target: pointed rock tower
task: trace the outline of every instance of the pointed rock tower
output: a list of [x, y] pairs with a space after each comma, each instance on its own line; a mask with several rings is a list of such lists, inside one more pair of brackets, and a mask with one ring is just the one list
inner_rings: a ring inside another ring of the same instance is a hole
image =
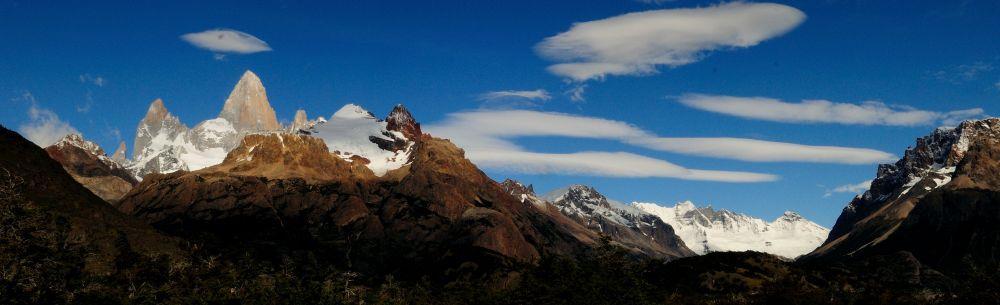
[[258, 76], [251, 71], [247, 70], [242, 76], [225, 102], [223, 109], [219, 116], [229, 121], [238, 132], [279, 130], [281, 127], [277, 120], [275, 112], [269, 103], [264, 86]]
[[111, 159], [120, 164], [125, 164], [127, 161], [127, 149], [125, 141], [121, 141], [118, 147], [113, 154], [111, 158]]
[[300, 129], [305, 127], [309, 124], [307, 115], [305, 110], [300, 109], [296, 111], [290, 130], [294, 132]]

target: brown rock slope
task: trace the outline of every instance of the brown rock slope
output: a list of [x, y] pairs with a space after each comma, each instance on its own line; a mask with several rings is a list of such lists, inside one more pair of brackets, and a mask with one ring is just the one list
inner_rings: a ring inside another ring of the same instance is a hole
[[54, 144], [45, 148], [45, 152], [53, 159], [60, 163], [69, 175], [89, 190], [103, 199], [110, 202], [117, 200], [139, 183], [123, 166], [106, 156], [103, 151], [97, 144], [85, 140], [79, 135], [71, 134]]
[[65, 280], [78, 273], [65, 273], [80, 267], [83, 271], [98, 275], [104, 275], [115, 271], [122, 257], [137, 253], [150, 257], [165, 255], [173, 256], [180, 253], [174, 240], [161, 235], [148, 225], [123, 214], [92, 193], [66, 173], [64, 167], [49, 157], [45, 151], [8, 129], [0, 127], [0, 187], [0, 222], [4, 223], [0, 231], [0, 269], [5, 270], [5, 280], [16, 282], [33, 268], [58, 268], [44, 271], [57, 278], [52, 282]]
[[118, 203], [119, 209], [142, 219], [167, 232], [232, 250], [274, 254], [276, 258], [292, 252], [312, 251], [328, 260], [340, 260], [354, 269], [401, 273], [429, 271], [469, 273], [488, 272], [501, 267], [535, 263], [545, 254], [569, 254], [585, 251], [594, 240], [593, 234], [579, 234], [585, 230], [564, 218], [555, 218], [513, 198], [464, 157], [464, 152], [448, 141], [421, 135], [416, 143], [408, 165], [377, 178], [365, 167], [338, 158], [330, 154], [322, 141], [302, 134], [248, 135], [222, 164], [197, 171], [147, 176], [141, 184]]
[[880, 166], [878, 175], [869, 191], [853, 200], [844, 210], [826, 242], [804, 259], [844, 259], [905, 251], [911, 253], [923, 264], [948, 270], [997, 270], [997, 263], [1000, 258], [1000, 165], [1000, 119], [987, 119], [979, 121], [968, 121], [953, 129], [939, 129], [927, 137], [919, 139], [915, 147], [907, 151], [903, 159], [894, 164]]

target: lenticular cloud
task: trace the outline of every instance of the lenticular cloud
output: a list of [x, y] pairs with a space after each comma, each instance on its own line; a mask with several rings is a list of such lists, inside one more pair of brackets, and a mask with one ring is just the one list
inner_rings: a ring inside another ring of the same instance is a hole
[[560, 63], [550, 66], [548, 72], [577, 81], [583, 81], [602, 78], [607, 75], [639, 75], [657, 72], [657, 65], [680, 66], [698, 61], [706, 52], [726, 48], [743, 48], [756, 45], [765, 40], [782, 35], [802, 23], [807, 16], [800, 10], [782, 4], [733, 2], [725, 4], [700, 8], [672, 9], [655, 10], [626, 14], [605, 19], [574, 24], [568, 31], [547, 38], [536, 46], [536, 50], [541, 56]]
[[270, 51], [272, 50], [266, 42], [252, 35], [239, 31], [228, 29], [215, 29], [201, 32], [184, 34], [181, 39], [197, 47], [219, 53], [230, 53], [247, 54]]

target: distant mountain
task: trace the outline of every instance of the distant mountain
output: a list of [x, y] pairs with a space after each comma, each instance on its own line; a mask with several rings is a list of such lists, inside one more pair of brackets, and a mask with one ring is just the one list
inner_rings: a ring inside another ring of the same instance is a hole
[[992, 118], [976, 121], [966, 121], [953, 128], [940, 128], [916, 141], [916, 145], [905, 152], [904, 157], [895, 163], [880, 165], [869, 190], [853, 199], [844, 209], [825, 243], [806, 258], [812, 260], [844, 260], [904, 251], [910, 253], [923, 264], [936, 268], [966, 273], [976, 270], [996, 270], [1000, 256], [1000, 198], [1000, 120]]
[[138, 183], [131, 173], [115, 160], [106, 156], [104, 151], [95, 143], [86, 140], [77, 134], [69, 134], [51, 146], [45, 148], [45, 152], [53, 159], [61, 164], [66, 171], [74, 179], [95, 194], [107, 201], [116, 201]]
[[[662, 221], [659, 217], [636, 209], [605, 197], [594, 188], [582, 185], [572, 185], [568, 187], [552, 191], [542, 197], [547, 202], [552, 204], [563, 214], [595, 232], [609, 236], [612, 240], [633, 251], [652, 257], [672, 259], [695, 255], [677, 235], [672, 227]], [[542, 204], [531, 194], [525, 191], [521, 196], [522, 200], [531, 201], [536, 205]]]
[[787, 211], [775, 220], [770, 222], [757, 218], [723, 209], [714, 209], [710, 207], [697, 207], [689, 201], [679, 203], [672, 207], [666, 207], [651, 203], [636, 202], [631, 205], [639, 210], [659, 216], [663, 221], [671, 225], [688, 247], [699, 254], [726, 251], [756, 251], [774, 254], [787, 258], [794, 258], [812, 251], [824, 241], [829, 233], [828, 229], [806, 219], [795, 212]]

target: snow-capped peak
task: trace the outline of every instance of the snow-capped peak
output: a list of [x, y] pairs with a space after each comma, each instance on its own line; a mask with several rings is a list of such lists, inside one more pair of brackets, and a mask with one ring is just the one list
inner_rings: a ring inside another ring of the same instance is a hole
[[330, 120], [339, 119], [370, 119], [374, 120], [375, 116], [370, 112], [359, 106], [355, 104], [347, 104], [341, 108], [331, 116]]
[[82, 149], [92, 155], [97, 156], [103, 156], [106, 154], [101, 147], [95, 143], [85, 140], [81, 135], [77, 134], [68, 134], [61, 139], [52, 145], [61, 147], [65, 147], [67, 145], [74, 146]]
[[358, 156], [377, 176], [382, 176], [388, 171], [399, 168], [409, 162], [409, 156], [414, 143], [405, 137], [403, 133], [389, 130], [385, 121], [377, 120], [372, 113], [355, 104], [347, 104], [341, 108], [327, 121], [319, 120], [310, 130], [314, 136], [323, 139], [330, 151], [345, 160], [355, 162]]

